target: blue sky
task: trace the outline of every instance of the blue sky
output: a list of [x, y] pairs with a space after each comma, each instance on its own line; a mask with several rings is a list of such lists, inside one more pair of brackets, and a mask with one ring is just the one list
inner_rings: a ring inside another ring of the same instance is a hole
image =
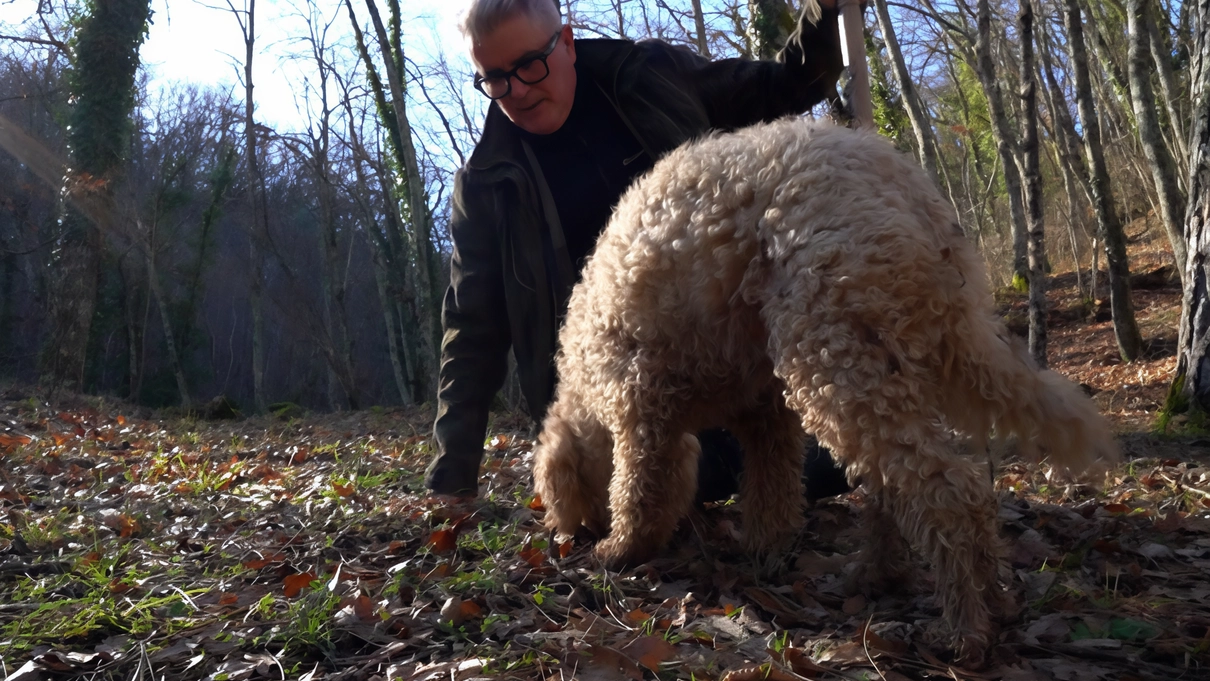
[[[238, 23], [223, 0], [171, 0], [152, 0], [153, 24], [140, 56], [154, 86], [162, 87], [174, 81], [239, 88], [237, 99], [242, 99], [242, 69], [244, 46]], [[306, 74], [315, 69], [309, 62], [297, 63], [290, 57], [307, 49], [292, 38], [307, 34], [300, 10], [306, 7], [304, 0], [257, 0], [257, 53], [254, 59], [254, 97], [260, 121], [284, 131], [300, 124], [296, 98]], [[463, 68], [462, 43], [456, 27], [457, 17], [468, 0], [403, 0], [407, 55], [418, 61], [425, 61], [442, 49], [456, 68]], [[12, 33], [11, 28], [33, 14], [38, 0], [0, 0], [0, 33]], [[331, 30], [334, 38], [349, 35], [348, 17], [341, 0], [317, 0], [321, 17], [335, 20]], [[352, 4], [363, 22], [368, 18], [363, 0], [355, 0]], [[232, 0], [241, 9], [244, 0]]]

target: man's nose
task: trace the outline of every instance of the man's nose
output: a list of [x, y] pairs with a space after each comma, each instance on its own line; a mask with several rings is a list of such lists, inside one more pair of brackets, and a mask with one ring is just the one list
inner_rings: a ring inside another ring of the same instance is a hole
[[524, 83], [517, 78], [511, 78], [511, 89], [509, 95], [508, 95], [510, 99], [519, 100], [524, 98], [527, 94], [531, 86]]

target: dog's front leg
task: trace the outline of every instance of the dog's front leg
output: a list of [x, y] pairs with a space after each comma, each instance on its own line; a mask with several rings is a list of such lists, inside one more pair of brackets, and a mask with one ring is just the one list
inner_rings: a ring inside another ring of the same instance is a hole
[[608, 568], [616, 570], [642, 563], [650, 559], [667, 543], [681, 518], [687, 514], [697, 487], [697, 461], [700, 454], [700, 447], [696, 438], [689, 434], [669, 433], [651, 424], [643, 424], [615, 437], [614, 456], [614, 471], [610, 486], [611, 531], [609, 538], [597, 545], [596, 552]]
[[801, 477], [805, 438], [798, 414], [787, 407], [779, 387], [763, 396], [756, 408], [740, 416], [731, 428], [744, 450], [744, 471], [741, 486], [740, 506], [743, 514], [744, 538], [747, 550], [759, 557], [769, 557], [791, 541], [803, 524], [803, 487]]

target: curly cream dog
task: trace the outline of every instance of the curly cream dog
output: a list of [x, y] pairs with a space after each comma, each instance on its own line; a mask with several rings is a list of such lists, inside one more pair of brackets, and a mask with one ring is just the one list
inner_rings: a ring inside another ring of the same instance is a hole
[[595, 549], [609, 567], [643, 562], [666, 543], [694, 497], [698, 429], [722, 425], [733, 429], [747, 456], [740, 500], [747, 543], [753, 551], [776, 549], [801, 527], [801, 463], [803, 430], [816, 434], [869, 490], [867, 553], [862, 574], [872, 585], [896, 580], [906, 571], [908, 543], [933, 564], [945, 619], [965, 660], [977, 661], [991, 641], [1000, 555], [996, 524], [997, 504], [984, 467], [963, 454], [963, 435], [980, 445], [991, 431], [1013, 435], [1058, 466], [1080, 473], [1117, 455], [1110, 428], [1080, 390], [1053, 372], [1038, 370], [1008, 338], [994, 311], [983, 265], [958, 226], [954, 212], [919, 166], [876, 135], [793, 118], [701, 140], [668, 154], [623, 197], [571, 297], [558, 358], [559, 389], [543, 426], [534, 471], [549, 528], [571, 534], [582, 524], [605, 537]]

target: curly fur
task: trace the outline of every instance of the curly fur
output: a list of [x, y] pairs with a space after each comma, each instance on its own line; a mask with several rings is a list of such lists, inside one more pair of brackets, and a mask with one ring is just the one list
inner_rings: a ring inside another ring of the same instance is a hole
[[952, 209], [922, 170], [876, 135], [793, 118], [702, 140], [673, 151], [623, 197], [571, 297], [557, 361], [560, 385], [543, 427], [535, 464], [535, 486], [547, 506], [547, 526], [566, 534], [584, 525], [609, 536], [595, 549], [610, 568], [645, 561], [666, 543], [694, 497], [698, 446], [690, 434], [710, 425], [730, 427], [747, 456], [740, 498], [747, 544], [753, 551], [775, 550], [795, 534], [801, 522], [801, 465], [803, 431], [814, 433], [871, 492], [866, 518], [870, 545], [861, 575], [872, 585], [896, 581], [906, 570], [909, 543], [935, 567], [943, 615], [967, 661], [976, 660], [990, 643], [1000, 554], [995, 522], [997, 506], [985, 469], [964, 454], [962, 435], [980, 445], [990, 432], [1016, 435], [1026, 447], [1077, 474], [1117, 456], [1110, 429], [1089, 400], [1067, 380], [1035, 367], [994, 314], [983, 264], [960, 230]]

